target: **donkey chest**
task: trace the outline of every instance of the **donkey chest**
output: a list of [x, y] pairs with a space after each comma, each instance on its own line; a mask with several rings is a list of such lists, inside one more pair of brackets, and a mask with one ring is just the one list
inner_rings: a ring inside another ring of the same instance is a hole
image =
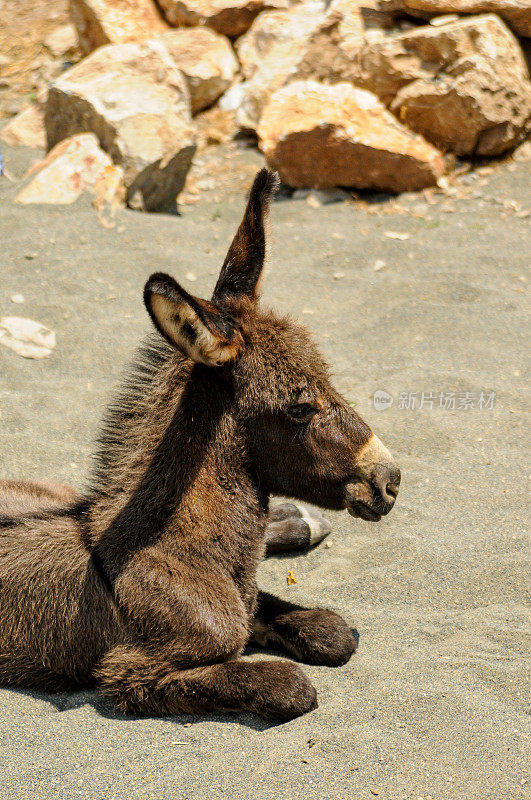
[[256, 580], [257, 568], [264, 556], [265, 544], [265, 523], [249, 520], [243, 530], [233, 530], [225, 533], [217, 531], [212, 538], [211, 555], [218, 566], [222, 566], [234, 583], [247, 609], [250, 613], [254, 607], [257, 593]]

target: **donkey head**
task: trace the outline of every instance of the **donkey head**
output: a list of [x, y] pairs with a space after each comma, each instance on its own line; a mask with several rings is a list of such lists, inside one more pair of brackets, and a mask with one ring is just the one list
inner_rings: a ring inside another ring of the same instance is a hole
[[389, 452], [361, 418], [331, 385], [326, 364], [305, 328], [291, 320], [259, 308], [257, 288], [264, 262], [265, 250], [264, 216], [277, 183], [276, 174], [262, 169], [255, 179], [243, 219], [225, 259], [211, 301], [190, 296], [171, 276], [156, 273], [147, 281], [144, 298], [149, 314], [160, 333], [185, 355], [194, 361], [225, 373], [233, 394], [235, 422], [243, 431], [251, 461], [250, 467], [266, 491], [290, 496], [332, 509], [347, 508], [352, 515], [375, 521], [390, 511], [395, 501], [400, 481], [400, 472]]

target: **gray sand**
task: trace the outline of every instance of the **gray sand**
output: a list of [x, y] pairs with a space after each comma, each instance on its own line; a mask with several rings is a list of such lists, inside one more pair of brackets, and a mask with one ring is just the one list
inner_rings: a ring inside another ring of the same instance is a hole
[[[520, 800], [528, 796], [524, 704], [526, 670], [524, 589], [526, 568], [525, 375], [526, 330], [524, 278], [530, 251], [529, 220], [502, 203], [513, 199], [522, 209], [531, 205], [529, 165], [517, 164], [461, 185], [477, 197], [426, 203], [421, 196], [402, 201], [410, 213], [388, 215], [385, 201], [375, 215], [347, 203], [314, 209], [303, 200], [278, 201], [273, 205], [271, 248], [264, 300], [301, 318], [314, 332], [333, 368], [337, 383], [397, 457], [404, 477], [394, 512], [377, 525], [334, 513], [331, 545], [297, 557], [271, 559], [261, 567], [261, 585], [299, 603], [329, 606], [360, 631], [360, 652], [341, 669], [306, 668], [319, 692], [319, 709], [286, 725], [272, 726], [252, 716], [128, 720], [117, 717], [94, 693], [46, 695], [2, 690], [1, 800], [184, 800], [190, 798], [345, 800]], [[101, 412], [112, 387], [149, 323], [141, 302], [141, 286], [151, 270], [170, 270], [196, 293], [207, 295], [243, 209], [243, 191], [261, 158], [245, 150], [232, 158], [237, 187], [203, 194], [200, 204], [184, 207], [182, 217], [119, 211], [115, 229], [103, 228], [86, 199], [70, 207], [19, 207], [12, 203], [16, 185], [0, 178], [0, 314], [29, 316], [54, 328], [58, 342], [51, 359], [29, 362], [0, 346], [1, 473], [6, 476], [58, 478], [82, 487]], [[439, 410], [438, 392], [474, 392], [476, 409]], [[399, 392], [437, 392], [435, 408], [400, 409]], [[2, 147], [11, 175], [21, 175], [29, 156]], [[370, 397], [381, 388], [395, 397], [393, 407], [377, 413]], [[495, 392], [494, 409], [477, 409], [481, 392]], [[386, 230], [410, 233], [406, 242], [384, 236]], [[27, 302], [17, 307], [8, 298], [22, 292]], [[293, 570], [298, 582], [288, 587], [287, 570]], [[198, 276], [193, 284], [183, 277], [191, 270]], [[387, 263], [379, 272], [372, 267], [379, 258]]]

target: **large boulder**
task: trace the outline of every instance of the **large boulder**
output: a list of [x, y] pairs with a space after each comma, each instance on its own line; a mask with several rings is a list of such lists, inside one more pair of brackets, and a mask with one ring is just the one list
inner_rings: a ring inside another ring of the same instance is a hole
[[71, 137], [61, 142], [50, 151], [44, 160], [38, 163], [30, 172], [37, 173], [15, 198], [16, 202], [23, 204], [35, 203], [56, 204], [68, 204], [74, 202], [85, 190], [95, 195], [100, 185], [105, 187], [106, 201], [111, 204], [119, 204], [123, 199], [123, 178], [121, 169], [113, 165], [109, 155], [100, 148], [96, 136], [90, 132]]
[[515, 146], [525, 133], [530, 113], [531, 85], [523, 56], [517, 41], [501, 20], [492, 14], [463, 19], [440, 26], [423, 26], [365, 45], [352, 67], [350, 77], [356, 84], [377, 94], [403, 122], [439, 147], [464, 155], [496, 155]]
[[70, 0], [70, 14], [78, 33], [79, 45], [82, 52], [89, 53], [103, 45], [142, 41], [148, 37], [169, 29], [159, 14], [153, 0]]
[[191, 108], [193, 114], [211, 106], [232, 84], [239, 70], [239, 65], [229, 40], [207, 28], [198, 27], [196, 28], [183, 28], [169, 31], [160, 37], [175, 63], [185, 77], [190, 92]]
[[175, 27], [193, 27], [201, 25], [205, 25], [230, 38], [235, 38], [245, 33], [249, 28], [254, 20], [264, 9], [283, 4], [282, 0], [157, 0], [168, 23]]
[[52, 147], [66, 137], [82, 132], [94, 132], [98, 138], [101, 146], [123, 170], [128, 202], [132, 207], [153, 210], [174, 199], [181, 190], [195, 150], [195, 132], [191, 118], [189, 94], [185, 79], [161, 41], [150, 40], [140, 44], [111, 45], [101, 48], [67, 72], [50, 87], [45, 115], [48, 146]]
[[471, 14], [494, 13], [501, 17], [518, 35], [531, 38], [531, 0], [379, 0], [381, 8], [391, 13], [401, 13], [426, 19], [445, 14]]
[[259, 145], [271, 167], [278, 171], [282, 180], [290, 186], [324, 188], [339, 186], [395, 192], [420, 189], [434, 184], [443, 173], [443, 158], [438, 151], [419, 136], [413, 134], [397, 122], [375, 95], [346, 83], [327, 85], [313, 81], [296, 81], [277, 91], [263, 111], [258, 128]]
[[254, 130], [258, 124], [262, 111], [272, 94], [281, 87], [295, 80], [312, 79], [329, 82], [339, 82], [350, 76], [351, 68], [368, 36], [372, 39], [383, 36], [382, 26], [386, 22], [378, 16], [376, 8], [372, 17], [369, 13], [370, 0], [363, 2], [356, 0], [333, 0], [329, 3], [318, 0], [309, 0], [288, 10], [265, 12], [258, 17], [247, 34], [239, 39], [236, 46], [243, 72], [246, 79], [242, 100], [236, 118], [240, 128]]

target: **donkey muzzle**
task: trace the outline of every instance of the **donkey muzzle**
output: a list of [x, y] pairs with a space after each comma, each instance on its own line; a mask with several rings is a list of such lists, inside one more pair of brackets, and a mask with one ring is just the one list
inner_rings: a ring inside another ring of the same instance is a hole
[[374, 434], [359, 455], [355, 477], [345, 485], [345, 501], [347, 509], [352, 516], [359, 517], [368, 521], [377, 521], [391, 510], [394, 504], [398, 493], [401, 477], [400, 470], [389, 452], [378, 438]]

